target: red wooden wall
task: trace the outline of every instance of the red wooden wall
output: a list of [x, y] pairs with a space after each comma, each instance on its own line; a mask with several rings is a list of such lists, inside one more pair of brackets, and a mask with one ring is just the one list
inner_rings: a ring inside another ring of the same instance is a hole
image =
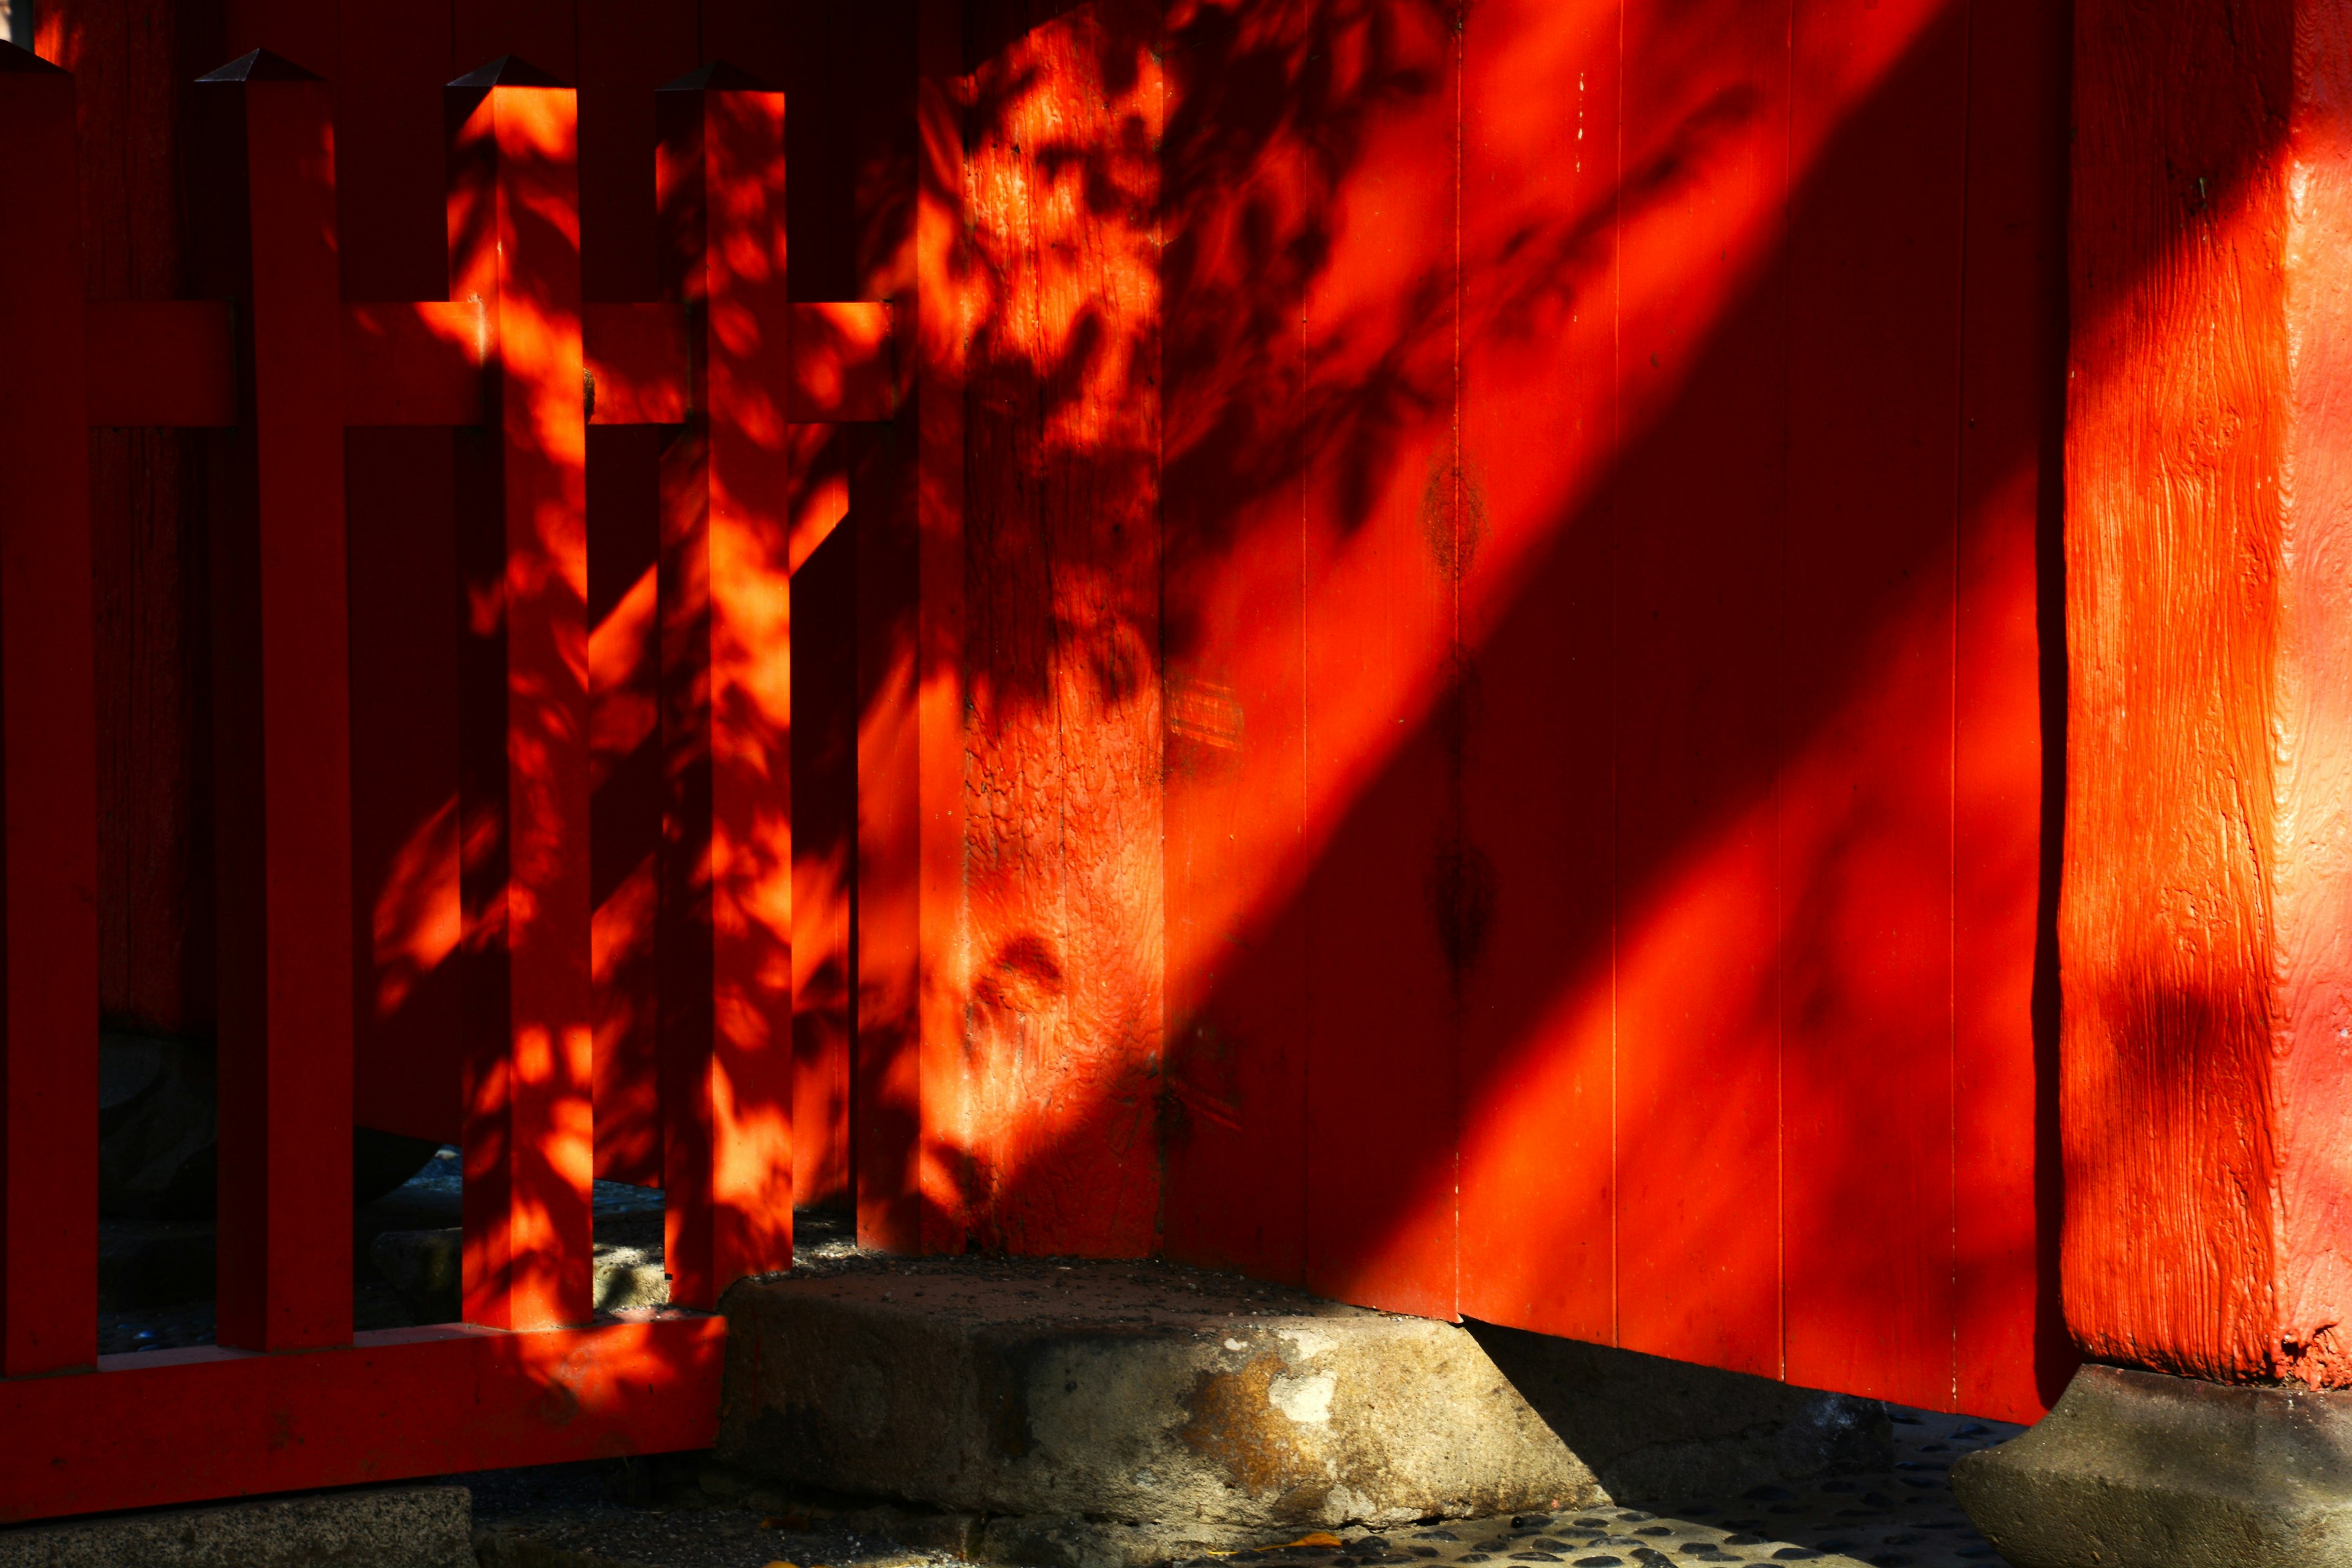
[[2065, 7], [2027, 0], [1824, 0], [1675, 6], [1506, 0], [1473, 6], [1298, 2], [1169, 14], [1166, 494], [1168, 1129], [1164, 1245], [1399, 1310], [1473, 1316], [1858, 1393], [2019, 1418], [2036, 1414], [2072, 1364], [2048, 1297], [2053, 1170], [2041, 1067], [2055, 1042], [2048, 931], [2056, 479], [2062, 410]]
[[[449, 9], [232, 0], [202, 66], [262, 42], [335, 81], [346, 294], [428, 299], [443, 289], [439, 84], [508, 50], [580, 84], [587, 298], [652, 298], [651, 89], [706, 58], [725, 57], [789, 90], [795, 297], [921, 296], [920, 483], [889, 490], [800, 565], [794, 620], [855, 630], [855, 658], [809, 652], [793, 670], [800, 1191], [828, 1197], [853, 1167], [842, 1042], [856, 1010], [860, 1224], [892, 1245], [1181, 1256], [1402, 1310], [1481, 1318], [1925, 1405], [2030, 1416], [2070, 1364], [2053, 1314], [2051, 901], [2061, 667], [2054, 631], [2067, 15], [2057, 0], [1279, 1], [856, 6], [463, 0]], [[425, 1132], [455, 1123], [455, 640], [408, 634], [455, 611], [447, 437], [364, 430], [351, 438], [362, 1116]], [[602, 428], [589, 448], [600, 1083], [650, 1049], [652, 435]], [[881, 52], [920, 53], [929, 83], [919, 142], [857, 77]], [[606, 1093], [596, 1107], [604, 1168], [646, 1172], [653, 1107]]]

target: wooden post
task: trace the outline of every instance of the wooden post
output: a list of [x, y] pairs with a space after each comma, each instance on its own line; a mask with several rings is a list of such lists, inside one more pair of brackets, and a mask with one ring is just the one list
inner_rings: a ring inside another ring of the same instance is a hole
[[88, 441], [73, 78], [12, 44], [0, 47], [0, 750], [7, 783], [0, 807], [0, 1375], [14, 1376], [90, 1364], [96, 1353], [97, 1142], [96, 766]]
[[785, 509], [793, 481], [786, 376], [791, 353], [784, 226], [784, 98], [724, 64], [711, 64], [658, 93], [656, 181], [664, 240], [665, 294], [688, 307], [691, 384], [687, 418], [663, 456], [659, 602], [665, 806], [656, 876], [667, 1253], [674, 1303], [708, 1309], [735, 1279], [792, 1264], [792, 890], [790, 579]]
[[1955, 1490], [1995, 1546], [2020, 1568], [2133, 1568], [2219, 1561], [2266, 1568], [2352, 1552], [2347, 1431], [2352, 1383], [2352, 17], [2316, 0], [2195, 0], [2156, 7], [2089, 0], [2075, 9], [2066, 542], [2067, 789], [2059, 935], [2062, 984], [2063, 1289], [2067, 1326], [2089, 1359], [2047, 1419], [2022, 1438], [1954, 1467]]
[[2352, 1384], [2352, 146], [2338, 107], [2352, 86], [2352, 32], [2338, 11], [2305, 0], [2175, 5], [2150, 14], [2098, 0], [2077, 12], [2067, 520], [2069, 743], [2062, 942], [2066, 1205], [2063, 1272], [2068, 1324], [2089, 1355], [2211, 1380]]
[[593, 1314], [589, 806], [586, 667], [585, 410], [578, 226], [576, 95], [523, 61], [507, 56], [448, 87], [450, 298], [482, 301], [491, 350], [483, 431], [460, 436], [458, 552], [466, 636], [460, 664], [461, 883], [468, 983], [465, 1079], [463, 1304], [467, 1322], [523, 1329], [586, 1321]]
[[247, 331], [237, 427], [215, 437], [215, 494], [210, 541], [219, 1005], [219, 1342], [257, 1351], [348, 1343], [351, 1334], [352, 1003], [349, 661], [340, 300], [330, 90], [322, 80], [260, 49], [203, 79], [205, 106], [221, 135], [217, 191], [226, 207], [222, 283]]

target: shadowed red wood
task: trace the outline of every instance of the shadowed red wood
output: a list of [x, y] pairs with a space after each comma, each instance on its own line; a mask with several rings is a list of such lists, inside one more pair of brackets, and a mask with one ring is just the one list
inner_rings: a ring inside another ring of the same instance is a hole
[[791, 682], [789, 521], [781, 509], [795, 482], [782, 373], [791, 354], [784, 227], [785, 100], [728, 65], [710, 65], [664, 89], [658, 96], [656, 176], [667, 290], [691, 310], [692, 408], [698, 411], [664, 452], [659, 614], [664, 821], [656, 870], [667, 1258], [673, 1301], [702, 1307], [741, 1275], [789, 1268], [792, 1257], [792, 946]]
[[1954, 928], [1957, 1372], [1953, 1403], [1958, 1410], [2025, 1417], [2055, 1400], [2075, 1359], [2057, 1308], [2058, 1191], [2056, 1119], [2057, 973], [2049, 913], [2054, 902], [2062, 784], [2056, 725], [2064, 713], [2061, 542], [2068, 16], [2026, 0], [1971, 5], [1966, 254], [1961, 339], [1961, 526], [1955, 651]]
[[278, 1357], [209, 1347], [100, 1358], [95, 1373], [0, 1382], [0, 1522], [322, 1487], [709, 1447], [716, 1436], [725, 1322], [715, 1317], [677, 1315], [519, 1334], [457, 1324], [360, 1333], [348, 1347]]
[[262, 50], [205, 78], [202, 108], [216, 125], [223, 273], [251, 333], [237, 433], [218, 442], [210, 546], [217, 957], [219, 1181], [218, 1333], [222, 1345], [257, 1350], [331, 1345], [350, 1341], [352, 1009], [349, 702], [339, 277], [335, 247], [331, 93], [322, 81]]
[[2352, 381], [2352, 304], [2342, 283], [2352, 219], [2341, 107], [2352, 84], [2352, 34], [2341, 11], [2297, 0], [2143, 13], [2101, 1], [2076, 7], [2070, 273], [2073, 298], [2066, 462], [2067, 794], [2062, 908], [2065, 1319], [2090, 1356], [2221, 1381], [2352, 1385], [2352, 1263], [2347, 1016], [2352, 988], [2352, 652], [2345, 606], [2352, 603], [2352, 444], [2340, 412]]
[[224, 300], [90, 302], [85, 315], [89, 384], [88, 423], [92, 426], [225, 426], [237, 423], [237, 395], [231, 312]]
[[1236, 80], [1229, 68], [1251, 16], [1274, 22], [1289, 59], [1318, 46], [1298, 6], [1176, 5], [1167, 14], [1170, 112], [1161, 166], [1167, 237], [1163, 640], [1166, 649], [1168, 1092], [1162, 1105], [1165, 1157], [1164, 1244], [1171, 1255], [1296, 1283], [1304, 1279], [1306, 1237], [1304, 921], [1267, 914], [1293, 893], [1304, 866], [1301, 468], [1306, 458], [1298, 310], [1303, 268], [1295, 263], [1269, 276], [1254, 220], [1273, 212], [1289, 234], [1312, 222], [1320, 188], [1314, 159], [1285, 142], [1234, 149], [1230, 125], [1280, 123], [1286, 81], [1270, 74]]
[[[1493, 904], [1462, 1025], [1463, 1105], [1460, 1310], [1465, 1315], [1603, 1343], [1614, 1338], [1612, 1047], [1606, 973], [1612, 870], [1612, 755], [1597, 744], [1612, 725], [1613, 505], [1599, 487], [1620, 432], [1616, 362], [1621, 22], [1617, 4], [1492, 5], [1464, 42], [1462, 445], [1465, 457], [1448, 522], [1473, 533], [1463, 584], [1464, 638], [1475, 647], [1477, 704], [1465, 727], [1473, 762], [1463, 792], [1463, 837], [1490, 868]], [[1513, 613], [1522, 593], [1543, 612]]]
[[1456, 1210], [1452, 1197], [1461, 1020], [1491, 880], [1480, 850], [1461, 837], [1468, 668], [1460, 658], [1461, 510], [1456, 316], [1461, 279], [1454, 249], [1461, 37], [1436, 11], [1390, 2], [1339, 31], [1352, 76], [1339, 86], [1348, 101], [1389, 103], [1361, 132], [1360, 168], [1381, 175], [1339, 183], [1326, 218], [1340, 239], [1300, 308], [1301, 331], [1335, 387], [1389, 381], [1396, 401], [1316, 435], [1305, 452], [1305, 796], [1312, 869], [1297, 897], [1311, 931], [1307, 966], [1305, 1149], [1308, 1289], [1404, 1312], [1451, 1318], [1457, 1311]]
[[[1951, 811], [1959, 374], [1968, 57], [1966, 19], [1929, 0], [1797, 0], [1793, 85], [1798, 145], [1820, 146], [1790, 220], [1784, 681], [1821, 714], [1781, 778], [1778, 827], [1781, 898], [1784, 1375], [1795, 1383], [1912, 1402], [1948, 1403], [1955, 1373]], [[1879, 101], [1857, 111], [1850, 100], [1859, 67], [1895, 60]], [[1857, 629], [1851, 605], [1883, 602], [1882, 626]]]
[[592, 1121], [584, 487], [586, 416], [583, 380], [574, 96], [510, 56], [448, 87], [450, 294], [482, 299], [495, 343], [487, 397], [499, 421], [479, 436], [461, 437], [458, 552], [467, 622], [460, 664], [461, 870], [470, 983], [466, 1011], [463, 1295], [466, 1321], [509, 1329], [582, 1322], [590, 1316]]
[[89, 1364], [96, 1349], [98, 1061], [97, 792], [91, 617], [89, 456], [83, 406], [83, 333], [73, 78], [13, 46], [0, 42], [0, 752], [8, 770], [0, 818], [0, 937], [5, 943], [0, 1032], [0, 1374], [12, 1377]]
[[356, 304], [344, 307], [341, 329], [343, 423], [349, 426], [466, 426], [481, 421], [482, 370], [488, 350], [488, 331], [481, 301], [468, 300]]

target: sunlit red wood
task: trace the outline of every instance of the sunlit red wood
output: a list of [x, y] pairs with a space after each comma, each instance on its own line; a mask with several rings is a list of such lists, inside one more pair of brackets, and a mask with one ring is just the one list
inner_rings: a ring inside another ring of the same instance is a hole
[[2067, 1327], [2090, 1357], [2223, 1382], [2352, 1387], [2352, 1256], [2343, 1241], [2352, 1219], [2352, 512], [2346, 504], [2352, 438], [2340, 412], [2352, 384], [2352, 299], [2343, 281], [2352, 241], [2352, 187], [2341, 147], [2352, 30], [2340, 10], [2297, 0], [2146, 13], [2104, 1], [2074, 10], [2065, 488], [2066, 801], [2058, 943], [2063, 979], [2063, 1299]]
[[656, 874], [667, 1253], [674, 1302], [705, 1306], [741, 1275], [789, 1267], [792, 1255], [792, 875], [789, 527], [782, 507], [794, 483], [783, 373], [791, 353], [784, 226], [784, 99], [722, 63], [699, 68], [659, 93], [656, 170], [667, 294], [691, 310], [692, 419], [664, 453], [659, 626], [662, 644], [661, 745], [667, 797]]
[[0, 940], [5, 942], [0, 1032], [0, 1374], [12, 1377], [89, 1364], [95, 1353], [97, 1320], [97, 783], [93, 674], [89, 436], [85, 427], [82, 299], [73, 78], [12, 45], [0, 48], [0, 751], [8, 770], [0, 825]]
[[92, 301], [84, 310], [90, 426], [226, 426], [237, 422], [236, 355], [233, 345], [231, 311], [221, 300]]
[[335, 243], [331, 93], [325, 83], [278, 58], [258, 50], [202, 79], [202, 110], [214, 123], [220, 209], [235, 228], [220, 239], [219, 284], [232, 291], [249, 335], [238, 431], [215, 445], [220, 481], [210, 529], [217, 960], [219, 1182], [218, 1331], [221, 1344], [259, 1350], [341, 1344], [351, 1338], [352, 992], [349, 707], [340, 282]]
[[716, 1436], [725, 1323], [716, 1317], [672, 1315], [520, 1334], [457, 1324], [360, 1333], [350, 1346], [298, 1355], [269, 1355], [207, 1347], [100, 1358], [95, 1374], [0, 1382], [0, 1522], [467, 1471], [707, 1447]]
[[467, 1321], [512, 1329], [583, 1322], [590, 1316], [592, 1122], [584, 495], [585, 428], [577, 215], [576, 110], [572, 91], [509, 56], [451, 84], [446, 92], [450, 151], [450, 297], [481, 299], [495, 348], [487, 374], [495, 426], [460, 439], [459, 563], [467, 622], [460, 661], [461, 871], [469, 983], [466, 1004], [464, 1308]]

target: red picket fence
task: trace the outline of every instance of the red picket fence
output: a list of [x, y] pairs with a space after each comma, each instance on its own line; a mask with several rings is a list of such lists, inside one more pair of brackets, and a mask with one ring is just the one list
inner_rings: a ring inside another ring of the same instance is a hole
[[[784, 286], [783, 97], [722, 66], [706, 67], [657, 95], [662, 300], [583, 305], [576, 95], [510, 57], [447, 87], [449, 298], [345, 304], [337, 253], [333, 100], [325, 82], [257, 50], [198, 86], [219, 223], [214, 298], [168, 302], [83, 301], [71, 75], [0, 44], [0, 628], [5, 1064], [0, 1106], [0, 1520], [706, 1445], [715, 1433], [722, 1323], [709, 1310], [732, 1279], [789, 1265], [792, 1247], [789, 718], [772, 675], [791, 656], [782, 576], [734, 568], [780, 550], [794, 425], [885, 418], [896, 402], [886, 306], [790, 303]], [[89, 426], [210, 428], [212, 674], [218, 860], [220, 1213], [216, 1346], [98, 1356], [96, 839]], [[464, 985], [463, 1323], [355, 1334], [349, 1184], [352, 1091], [352, 663], [343, 436], [362, 426], [448, 426], [457, 450]], [[591, 1303], [593, 1149], [585, 455], [591, 423], [673, 426], [662, 460], [659, 597], [663, 837], [658, 857], [659, 1087], [670, 1308], [600, 1317]]]

